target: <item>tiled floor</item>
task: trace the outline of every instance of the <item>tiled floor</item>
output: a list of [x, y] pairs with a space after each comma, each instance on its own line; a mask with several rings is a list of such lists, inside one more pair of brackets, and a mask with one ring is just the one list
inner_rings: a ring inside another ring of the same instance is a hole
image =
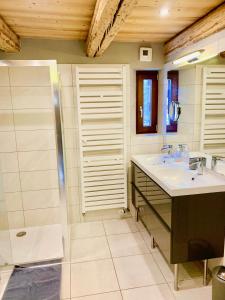
[[63, 267], [63, 276], [62, 299], [71, 300], [168, 300], [211, 300], [211, 286], [205, 287], [202, 286], [202, 276], [200, 266], [192, 264], [187, 264], [181, 267], [180, 278], [180, 291], [176, 292], [173, 291], [173, 274], [170, 267], [166, 263], [158, 250], [150, 248], [150, 239], [142, 224], [136, 223], [132, 218], [121, 220], [108, 220], [100, 222], [81, 223], [72, 226], [71, 259], [71, 263], [65, 263]]

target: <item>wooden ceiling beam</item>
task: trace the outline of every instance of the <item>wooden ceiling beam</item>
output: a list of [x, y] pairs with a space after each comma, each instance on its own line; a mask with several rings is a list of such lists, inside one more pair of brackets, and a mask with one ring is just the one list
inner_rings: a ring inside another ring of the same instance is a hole
[[98, 56], [102, 55], [109, 46], [113, 40], [128, 16], [129, 16], [133, 8], [136, 4], [138, 0], [98, 0], [96, 4], [87, 40], [87, 56], [91, 57]]
[[171, 39], [165, 43], [164, 49], [168, 59], [172, 53], [178, 50], [184, 49], [186, 47], [192, 45], [197, 42], [215, 33], [225, 29], [225, 2], [210, 12], [204, 17], [197, 21], [192, 25], [182, 32]]
[[0, 16], [0, 50], [7, 52], [16, 52], [20, 51], [20, 40], [19, 38], [10, 28]]

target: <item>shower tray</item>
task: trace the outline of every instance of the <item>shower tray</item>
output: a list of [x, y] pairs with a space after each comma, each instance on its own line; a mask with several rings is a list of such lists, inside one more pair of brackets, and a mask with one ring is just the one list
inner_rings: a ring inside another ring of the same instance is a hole
[[37, 227], [29, 227], [10, 230], [10, 236], [12, 252], [12, 261], [14, 265], [26, 264], [31, 263], [48, 261], [56, 259], [61, 259], [64, 257], [63, 244], [63, 239], [62, 226], [59, 224], [55, 224], [53, 225], [49, 225]]

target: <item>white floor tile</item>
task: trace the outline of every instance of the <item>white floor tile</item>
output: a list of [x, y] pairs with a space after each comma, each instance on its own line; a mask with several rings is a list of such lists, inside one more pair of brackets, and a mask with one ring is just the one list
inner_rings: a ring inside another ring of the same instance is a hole
[[76, 239], [71, 241], [71, 258], [72, 262], [78, 262], [94, 260], [99, 259], [104, 259], [109, 258], [111, 257], [106, 237], [102, 236], [104, 237], [99, 237], [83, 239]]
[[102, 222], [87, 222], [82, 223], [77, 223], [72, 225], [71, 228], [71, 238], [73, 239], [80, 238], [84, 238], [101, 236], [105, 235], [104, 227]]
[[[200, 264], [200, 262], [188, 262], [190, 263], [180, 264], [179, 267], [179, 280], [184, 280], [202, 276], [202, 272], [203, 270]], [[167, 282], [173, 282], [174, 278], [173, 265], [169, 265], [163, 257], [161, 253], [160, 253], [158, 249], [156, 249], [152, 254], [154, 259], [159, 267]]]
[[126, 290], [122, 291], [123, 299], [124, 300], [174, 300], [174, 298], [170, 289], [167, 284], [160, 284], [162, 285], [157, 285], [144, 287]]
[[0, 279], [1, 277], [0, 284], [0, 298], [1, 300], [7, 287], [7, 285], [13, 270], [9, 270], [7, 271], [1, 271], [0, 274]]
[[127, 218], [129, 219], [118, 220], [114, 219], [115, 220], [106, 220], [103, 222], [105, 229], [107, 235], [120, 234], [124, 233], [137, 232], [138, 230], [138, 228], [135, 221], [131, 218]]
[[141, 221], [139, 221], [136, 223], [139, 230], [140, 231], [146, 231], [146, 229]]
[[114, 268], [112, 260], [108, 259], [107, 260], [103, 260], [88, 262], [73, 264], [71, 266], [71, 297], [79, 297], [84, 296], [113, 291], [117, 291], [119, 288]]
[[187, 280], [179, 282], [179, 291], [174, 291], [172, 282], [171, 284], [170, 282], [170, 287], [174, 295], [176, 300], [211, 300], [212, 298], [212, 288], [210, 285], [206, 287], [202, 286], [202, 279], [193, 279], [191, 280]]
[[70, 263], [63, 263], [62, 266], [62, 273], [61, 290], [61, 300], [68, 299], [70, 299]]
[[116, 291], [118, 292], [112, 292], [108, 293], [100, 294], [89, 296], [74, 298], [71, 300], [122, 300], [122, 297], [120, 291]]
[[118, 278], [121, 289], [125, 289], [139, 287], [156, 284], [164, 283], [165, 280], [158, 267], [154, 261], [151, 254], [147, 254], [143, 255], [139, 255], [126, 257], [116, 258], [115, 257], [114, 262]]
[[113, 257], [117, 257], [124, 256], [142, 254], [149, 253], [149, 251], [140, 233], [136, 232], [137, 233], [131, 233], [115, 235], [107, 236], [111, 252]]

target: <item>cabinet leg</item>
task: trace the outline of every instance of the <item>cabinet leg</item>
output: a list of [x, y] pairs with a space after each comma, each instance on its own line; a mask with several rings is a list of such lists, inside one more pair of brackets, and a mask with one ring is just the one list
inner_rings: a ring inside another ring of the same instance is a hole
[[136, 208], [136, 216], [135, 214], [136, 222], [140, 221], [139, 220], [139, 208]]
[[207, 286], [208, 280], [207, 281], [208, 271], [208, 261], [206, 258], [204, 261], [204, 266], [203, 281], [203, 285], [206, 286]]
[[179, 290], [179, 264], [175, 264], [174, 267], [174, 290], [177, 291]]
[[153, 236], [151, 236], [151, 248], [153, 249], [157, 247], [157, 245]]

